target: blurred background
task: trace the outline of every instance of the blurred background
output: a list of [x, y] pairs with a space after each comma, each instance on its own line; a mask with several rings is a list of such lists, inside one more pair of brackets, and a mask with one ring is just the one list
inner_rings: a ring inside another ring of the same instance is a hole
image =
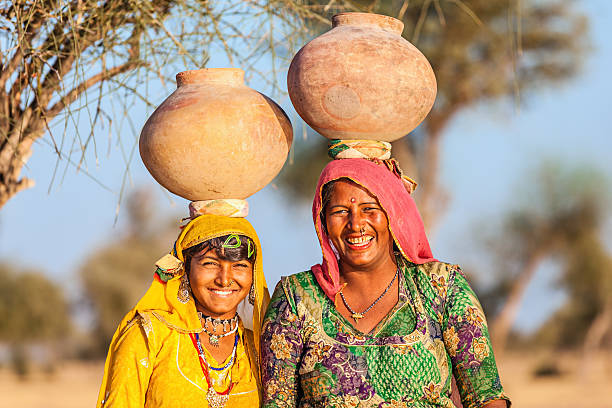
[[170, 249], [189, 203], [163, 190], [148, 174], [138, 155], [138, 135], [149, 114], [175, 89], [174, 74], [189, 69], [232, 66], [245, 69], [249, 86], [275, 99], [293, 119], [294, 143], [286, 164], [274, 182], [250, 198], [250, 219], [263, 243], [266, 279], [271, 290], [282, 276], [308, 269], [322, 257], [311, 220], [310, 207], [316, 179], [327, 161], [325, 140], [307, 127], [294, 112], [286, 92], [286, 71], [293, 54], [310, 39], [329, 29], [331, 16], [340, 11], [367, 11], [393, 16], [405, 22], [403, 36], [417, 46], [431, 62], [438, 81], [438, 96], [432, 112], [420, 127], [393, 145], [393, 153], [407, 174], [419, 182], [416, 196], [436, 258], [463, 266], [485, 307], [504, 386], [517, 407], [612, 407], [607, 391], [612, 387], [612, 153], [611, 126], [612, 4], [605, 0], [450, 0], [328, 1], [78, 0], [57, 0], [42, 2], [0, 1], [1, 86], [0, 124], [0, 407], [78, 407], [95, 405], [107, 347], [118, 322], [150, 285], [155, 261]]

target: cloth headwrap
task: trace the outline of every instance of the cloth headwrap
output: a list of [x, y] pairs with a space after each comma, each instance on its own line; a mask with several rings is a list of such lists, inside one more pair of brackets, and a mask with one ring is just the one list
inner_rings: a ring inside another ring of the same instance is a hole
[[392, 171], [384, 161], [377, 163], [367, 159], [355, 158], [333, 160], [324, 168], [320, 176], [316, 190], [312, 209], [313, 219], [321, 247], [323, 256], [322, 263], [312, 266], [312, 270], [319, 284], [328, 297], [335, 302], [337, 295], [342, 288], [339, 279], [339, 270], [338, 261], [328, 236], [322, 223], [320, 215], [322, 210], [322, 190], [325, 184], [331, 181], [346, 178], [365, 188], [376, 197], [387, 216], [389, 223], [389, 229], [396, 245], [405, 259], [414, 264], [422, 264], [435, 260], [431, 251], [422, 220], [415, 203], [409, 193], [401, 176]]
[[[256, 248], [256, 259], [253, 269], [254, 305], [250, 304], [248, 295], [238, 306], [238, 311], [245, 329], [252, 331], [252, 346], [258, 356], [249, 355], [252, 367], [258, 367], [259, 341], [262, 319], [270, 299], [263, 271], [261, 244], [253, 227], [246, 219], [207, 214], [196, 217], [184, 226], [173, 248], [172, 253], [165, 256], [156, 263], [157, 269], [154, 275], [154, 279], [149, 289], [132, 310], [121, 322], [111, 343], [111, 350], [119, 335], [135, 316], [141, 312], [150, 312], [169, 327], [183, 333], [198, 333], [203, 330], [192, 295], [185, 303], [180, 301], [178, 296], [182, 279], [185, 272], [184, 265], [183, 250], [213, 238], [233, 234], [247, 236], [252, 240]], [[108, 372], [108, 367], [104, 370]]]
[[[255, 338], [258, 340], [264, 313], [269, 299], [269, 294], [263, 271], [261, 244], [253, 227], [246, 219], [242, 218], [231, 217], [207, 214], [196, 217], [184, 226], [173, 248], [172, 255], [181, 265], [184, 263], [183, 250], [189, 248], [216, 237], [233, 234], [247, 236], [252, 240], [257, 250], [257, 254], [253, 270], [253, 280], [255, 300], [253, 306], [249, 303], [248, 296], [238, 305], [238, 311], [245, 328], [253, 331]], [[171, 291], [165, 294], [166, 302], [178, 312], [179, 317], [183, 318], [185, 323], [189, 328], [193, 326], [197, 331], [201, 331], [202, 326], [195, 309], [195, 303], [192, 298], [188, 303], [184, 304], [177, 300], [178, 287], [180, 283], [180, 279], [184, 273], [184, 265], [166, 284], [166, 292]], [[169, 272], [166, 268], [168, 256], [158, 260], [158, 277], [160, 271]], [[258, 352], [259, 352], [259, 344], [255, 344]], [[145, 300], [146, 296], [139, 303], [137, 307]], [[148, 304], [143, 304], [142, 307], [148, 307]]]
[[328, 146], [328, 155], [333, 159], [360, 158], [375, 158], [384, 160], [390, 158], [391, 152], [391, 143], [383, 141], [367, 140], [354, 140], [334, 139], [329, 141]]

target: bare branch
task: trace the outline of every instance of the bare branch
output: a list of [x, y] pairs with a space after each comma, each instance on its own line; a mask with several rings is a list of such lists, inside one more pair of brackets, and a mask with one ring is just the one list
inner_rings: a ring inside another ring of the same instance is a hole
[[132, 61], [107, 70], [91, 77], [67, 93], [61, 100], [57, 102], [43, 113], [47, 119], [52, 118], [58, 114], [67, 106], [79, 98], [79, 96], [88, 89], [100, 82], [108, 79], [122, 73], [126, 72], [139, 66], [146, 65], [142, 62], [138, 61]]

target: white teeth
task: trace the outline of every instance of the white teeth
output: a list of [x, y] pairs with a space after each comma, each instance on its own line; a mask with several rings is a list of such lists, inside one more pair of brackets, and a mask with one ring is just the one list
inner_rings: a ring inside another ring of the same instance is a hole
[[224, 296], [228, 296], [228, 295], [232, 294], [232, 291], [228, 291], [214, 290], [210, 290], [214, 293], [218, 295]]
[[347, 240], [350, 244], [360, 246], [364, 246], [368, 244], [373, 238], [374, 237], [369, 236], [362, 236], [364, 237], [351, 238], [347, 238]]

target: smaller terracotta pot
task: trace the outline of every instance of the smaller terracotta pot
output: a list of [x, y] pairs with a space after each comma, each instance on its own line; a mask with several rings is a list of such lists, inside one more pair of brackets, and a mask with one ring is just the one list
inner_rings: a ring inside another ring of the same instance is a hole
[[315, 130], [330, 139], [361, 139], [393, 141], [406, 135], [421, 123], [432, 108], [436, 93], [436, 80], [430, 64], [420, 51], [401, 36], [404, 23], [391, 17], [367, 13], [343, 13], [333, 16], [331, 30], [309, 42], [294, 56], [289, 69], [287, 83], [290, 98], [298, 114]]
[[168, 190], [191, 201], [222, 199], [244, 199], [261, 189], [277, 175], [286, 160], [292, 141], [292, 126], [286, 114], [274, 101], [244, 84], [244, 70], [228, 68], [224, 69], [206, 69], [182, 72], [177, 75], [177, 89], [155, 110], [142, 129], [139, 145], [142, 160], [153, 177]]

